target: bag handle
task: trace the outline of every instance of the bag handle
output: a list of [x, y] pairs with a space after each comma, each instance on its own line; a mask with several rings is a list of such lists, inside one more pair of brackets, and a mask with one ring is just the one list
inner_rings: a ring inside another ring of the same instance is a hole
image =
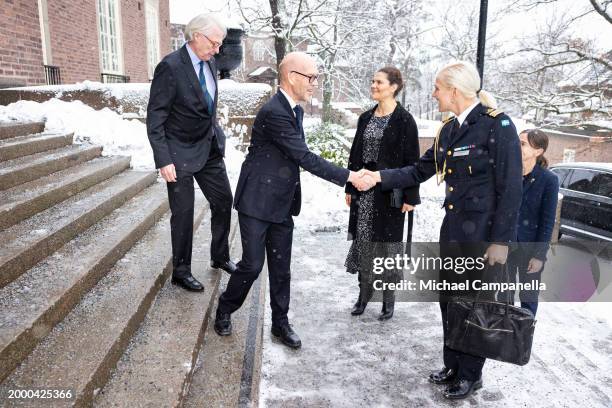
[[[510, 291], [506, 291], [506, 300], [504, 303], [504, 316], [507, 317], [508, 313], [511, 303], [510, 295]], [[502, 275], [504, 275], [506, 279], [506, 282], [510, 283], [510, 275], [508, 266], [507, 262], [501, 265], [502, 271]], [[472, 302], [472, 308], [468, 317], [472, 314], [475, 308], [476, 303], [478, 303], [481, 295], [481, 291], [478, 291], [475, 298]], [[495, 267], [495, 265], [487, 267], [491, 270]]]

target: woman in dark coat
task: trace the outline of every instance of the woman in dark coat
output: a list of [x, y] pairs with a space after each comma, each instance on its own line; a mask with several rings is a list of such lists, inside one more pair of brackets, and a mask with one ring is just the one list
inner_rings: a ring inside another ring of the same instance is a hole
[[[405, 213], [409, 211], [409, 226], [408, 237], [411, 237], [412, 219], [412, 209], [420, 202], [418, 186], [402, 190], [398, 189], [391, 192], [384, 192], [378, 187], [365, 192], [359, 192], [352, 184], [346, 183], [346, 202], [350, 207], [348, 239], [353, 241], [347, 257], [345, 265], [349, 273], [357, 274], [360, 288], [359, 296], [352, 310], [352, 315], [361, 315], [373, 293], [373, 281], [378, 278], [372, 272], [372, 256], [386, 256], [387, 251], [392, 255], [400, 252], [403, 239]], [[375, 73], [371, 85], [371, 96], [378, 104], [360, 116], [349, 159], [348, 169], [355, 171], [365, 168], [371, 170], [399, 168], [414, 164], [419, 158], [418, 130], [413, 117], [394, 99], [403, 87], [403, 81], [400, 71], [393, 67], [384, 67]], [[385, 290], [383, 294], [383, 305], [379, 320], [391, 319], [394, 309], [394, 291]], [[394, 276], [382, 276], [385, 282], [396, 281], [400, 271], [395, 271]]]
[[[524, 131], [519, 135], [521, 146], [523, 169], [523, 192], [517, 228], [517, 249], [508, 256], [509, 270], [518, 273], [520, 282], [540, 281], [555, 222], [559, 188], [558, 178], [548, 168], [548, 160], [543, 156], [548, 146], [548, 136], [540, 130], [533, 129]], [[530, 310], [535, 317], [538, 305], [538, 290], [519, 292], [522, 307]]]

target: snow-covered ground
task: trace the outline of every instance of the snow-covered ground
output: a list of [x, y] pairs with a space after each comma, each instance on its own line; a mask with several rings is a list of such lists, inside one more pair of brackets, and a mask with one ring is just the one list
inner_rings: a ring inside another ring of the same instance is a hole
[[[302, 339], [303, 347], [297, 351], [288, 349], [270, 335], [270, 311], [265, 300], [266, 315], [263, 338], [262, 377], [260, 387], [260, 406], [280, 408], [307, 407], [390, 407], [407, 408], [436, 407], [547, 407], [588, 408], [612, 406], [612, 385], [609, 374], [612, 367], [612, 327], [603, 317], [603, 309], [594, 314], [587, 303], [542, 303], [539, 309], [531, 361], [524, 367], [488, 360], [483, 371], [484, 388], [466, 400], [452, 403], [440, 396], [443, 387], [429, 384], [426, 378], [430, 371], [441, 368], [442, 331], [438, 303], [397, 303], [394, 317], [386, 322], [378, 322], [381, 303], [370, 303], [361, 317], [350, 316], [350, 309], [358, 294], [357, 278], [345, 272], [343, 264], [349, 246], [345, 231], [317, 233], [298, 226], [294, 236], [289, 320]], [[435, 229], [439, 219], [432, 219], [429, 229]], [[298, 216], [295, 224], [303, 224]]]

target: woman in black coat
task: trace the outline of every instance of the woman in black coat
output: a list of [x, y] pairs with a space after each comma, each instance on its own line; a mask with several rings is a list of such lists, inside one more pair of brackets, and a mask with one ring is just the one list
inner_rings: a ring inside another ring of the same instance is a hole
[[[412, 219], [412, 209], [420, 202], [418, 186], [402, 190], [398, 189], [391, 192], [383, 192], [379, 186], [366, 192], [359, 192], [352, 184], [346, 183], [346, 202], [350, 207], [348, 239], [353, 241], [345, 263], [348, 272], [358, 274], [360, 293], [351, 315], [361, 315], [373, 293], [373, 283], [376, 278], [372, 270], [372, 256], [391, 256], [402, 252], [402, 247], [405, 213], [409, 211], [409, 230], [407, 236], [411, 237]], [[414, 164], [419, 158], [418, 130], [413, 117], [394, 99], [403, 87], [403, 81], [400, 71], [393, 67], [385, 67], [376, 72], [371, 84], [371, 96], [378, 104], [360, 116], [347, 167], [355, 172], [363, 168], [374, 170], [398, 168]], [[394, 292], [386, 289], [383, 293], [383, 305], [379, 320], [391, 319], [394, 309]], [[394, 276], [382, 276], [385, 282], [396, 281], [401, 271], [390, 272]]]

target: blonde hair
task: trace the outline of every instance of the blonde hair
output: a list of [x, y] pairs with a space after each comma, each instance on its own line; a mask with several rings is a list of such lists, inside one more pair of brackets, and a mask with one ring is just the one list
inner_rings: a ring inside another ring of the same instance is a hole
[[455, 88], [465, 97], [469, 99], [478, 98], [481, 104], [490, 108], [497, 109], [497, 104], [495, 98], [487, 91], [480, 89], [480, 76], [476, 68], [472, 63], [465, 61], [457, 61], [448, 64], [438, 71], [436, 78], [440, 80], [446, 86]]
[[212, 28], [215, 27], [219, 28], [223, 33], [223, 37], [225, 38], [227, 34], [227, 29], [225, 25], [215, 14], [209, 13], [205, 13], [196, 16], [189, 21], [184, 30], [184, 35], [186, 40], [189, 41], [193, 40], [193, 37], [196, 32], [200, 32], [205, 34], [209, 33]]

